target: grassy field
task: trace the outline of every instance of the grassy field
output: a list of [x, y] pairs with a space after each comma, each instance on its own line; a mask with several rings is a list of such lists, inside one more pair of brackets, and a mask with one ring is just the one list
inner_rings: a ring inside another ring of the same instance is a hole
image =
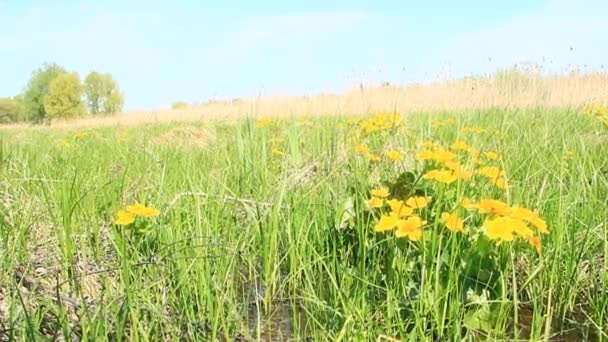
[[481, 110], [396, 115], [270, 118], [199, 123], [163, 123], [71, 129], [11, 129], [0, 131], [0, 225], [0, 326], [4, 338], [30, 341], [55, 338], [97, 340], [356, 341], [485, 340], [608, 340], [608, 126], [576, 109], [485, 109]]

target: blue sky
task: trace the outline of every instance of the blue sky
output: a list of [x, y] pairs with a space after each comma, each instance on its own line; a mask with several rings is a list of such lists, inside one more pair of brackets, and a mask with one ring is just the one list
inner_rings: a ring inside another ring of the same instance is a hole
[[136, 1], [0, 0], [0, 96], [12, 96], [22, 90], [33, 70], [46, 62], [55, 62], [84, 76], [90, 69], [112, 73], [126, 95], [126, 110], [168, 107], [175, 100], [198, 102], [213, 98], [249, 97], [258, 95], [289, 94], [312, 94], [323, 91], [340, 92], [359, 82], [390, 81], [394, 83], [429, 81], [447, 73], [455, 77], [483, 73], [521, 62], [540, 62], [550, 71], [562, 70], [570, 66], [592, 69], [608, 68], [608, 0], [485, 1], [477, 0], [443, 1], [284, 1], [274, 0], [252, 1]]

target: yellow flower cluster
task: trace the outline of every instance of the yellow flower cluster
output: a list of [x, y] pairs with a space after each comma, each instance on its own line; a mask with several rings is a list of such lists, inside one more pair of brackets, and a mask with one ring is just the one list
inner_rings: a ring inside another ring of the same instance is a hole
[[395, 231], [395, 236], [399, 238], [407, 238], [412, 241], [417, 241], [421, 239], [422, 235], [422, 228], [427, 222], [417, 215], [415, 211], [427, 207], [431, 201], [431, 197], [425, 196], [417, 196], [411, 197], [404, 201], [396, 199], [389, 199], [390, 194], [387, 188], [379, 188], [371, 191], [372, 198], [368, 200], [368, 207], [371, 209], [381, 209], [388, 205], [389, 211], [382, 214], [374, 229], [377, 232]]
[[534, 247], [540, 250], [540, 234], [548, 234], [548, 228], [547, 223], [535, 212], [529, 209], [519, 206], [510, 206], [506, 203], [502, 201], [493, 199], [481, 199], [478, 204], [474, 204], [470, 199], [464, 198], [461, 201], [461, 205], [467, 209], [472, 210], [477, 210], [479, 214], [489, 215], [489, 217], [485, 219], [482, 226], [485, 234], [488, 239], [501, 242], [511, 242], [518, 238], [524, 239]]
[[448, 119], [440, 120], [434, 120], [431, 122], [431, 126], [434, 128], [444, 127], [449, 125], [453, 123], [455, 123], [456, 120], [453, 118], [446, 118]]
[[397, 114], [378, 114], [363, 120], [359, 124], [360, 128], [364, 134], [369, 134], [381, 131], [388, 130], [401, 126], [403, 124], [401, 115]]
[[[371, 161], [380, 161], [381, 159], [380, 155], [373, 153], [369, 147], [365, 144], [359, 144], [355, 146], [354, 150], [365, 158]], [[381, 155], [388, 159], [395, 162], [403, 160], [404, 157], [402, 153], [396, 150], [384, 150]]]
[[132, 205], [127, 206], [125, 210], [119, 210], [116, 214], [114, 224], [118, 225], [125, 226], [132, 224], [138, 216], [140, 217], [149, 218], [156, 217], [160, 215], [160, 211], [157, 209], [152, 207], [148, 207], [142, 204], [137, 203]]
[[257, 128], [262, 128], [272, 126], [275, 122], [276, 121], [269, 117], [261, 117], [256, 121], [255, 126]]
[[500, 155], [494, 151], [485, 151], [483, 154], [478, 150], [471, 146], [466, 141], [458, 140], [452, 143], [449, 148], [455, 152], [445, 149], [438, 144], [430, 141], [427, 141], [422, 144], [423, 149], [416, 154], [416, 160], [426, 162], [435, 162], [444, 168], [435, 168], [428, 171], [422, 176], [423, 179], [430, 180], [445, 184], [450, 184], [460, 179], [466, 181], [470, 180], [474, 174], [480, 175], [490, 179], [493, 184], [502, 189], [506, 189], [508, 185], [504, 173], [500, 168], [493, 166], [484, 166], [472, 172], [459, 162], [460, 152], [468, 153], [469, 157], [469, 164], [477, 164], [481, 162], [481, 155], [489, 162], [495, 161], [500, 159]]
[[605, 108], [601, 106], [595, 105], [590, 105], [585, 108], [584, 112], [588, 115], [597, 119], [605, 125], [608, 126], [608, 109]]

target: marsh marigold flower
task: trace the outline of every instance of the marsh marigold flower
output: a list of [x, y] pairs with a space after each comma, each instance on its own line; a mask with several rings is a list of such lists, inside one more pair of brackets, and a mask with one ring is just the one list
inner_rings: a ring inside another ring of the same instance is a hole
[[498, 217], [494, 219], [486, 219], [483, 224], [485, 234], [490, 240], [501, 241], [509, 242], [515, 239], [514, 227], [513, 223], [514, 219], [507, 217]]
[[449, 170], [439, 170], [435, 169], [429, 171], [421, 177], [424, 179], [431, 180], [433, 180], [441, 183], [450, 184], [457, 180], [458, 177], [451, 171]]
[[422, 236], [422, 226], [428, 222], [423, 220], [417, 216], [411, 216], [405, 220], [401, 220], [397, 222], [397, 229], [395, 232], [395, 236], [399, 238], [406, 237], [412, 241], [418, 241]]
[[354, 147], [355, 151], [361, 153], [366, 153], [370, 152], [370, 151], [369, 147], [365, 144], [359, 144]]
[[432, 198], [433, 197], [427, 196], [414, 196], [416, 197], [411, 197], [406, 200], [406, 205], [412, 208], [417, 209], [423, 208], [427, 206], [431, 202]]
[[387, 203], [391, 209], [391, 215], [395, 215], [401, 218], [406, 217], [412, 215], [414, 210], [410, 207], [406, 205], [403, 201], [395, 199], [390, 199], [392, 200], [387, 201]]
[[400, 220], [398, 216], [394, 215], [382, 215], [380, 219], [376, 225], [375, 224], [374, 230], [377, 232], [382, 232], [392, 230], [395, 228]]
[[509, 215], [510, 209], [508, 205], [504, 202], [498, 200], [490, 199], [485, 199], [480, 201], [478, 207], [479, 213], [483, 214], [487, 214], [487, 213], [504, 216]]
[[135, 215], [127, 211], [123, 210], [119, 210], [116, 215], [114, 223], [117, 225], [125, 226], [130, 224], [134, 222], [135, 220]]
[[160, 214], [159, 210], [151, 207], [148, 207], [142, 204], [133, 204], [135, 205], [131, 205], [127, 206], [126, 210], [130, 213], [135, 215], [149, 218], [152, 217], [156, 217]]
[[383, 155], [393, 161], [398, 161], [403, 159], [403, 158], [402, 154], [398, 151], [392, 150], [388, 150], [383, 152]]
[[457, 232], [466, 233], [464, 226], [463, 221], [458, 215], [449, 213], [448, 212], [444, 212], [441, 214], [441, 218], [444, 223], [449, 230], [453, 232]]
[[466, 197], [464, 197], [460, 199], [460, 205], [464, 208], [468, 210], [472, 210], [477, 208], [477, 205], [470, 199]]
[[372, 209], [381, 208], [384, 204], [384, 200], [380, 198], [376, 197], [373, 197], [367, 201], [367, 204], [368, 208]]
[[371, 191], [371, 195], [375, 197], [384, 198], [385, 198], [391, 195], [388, 189], [384, 187], [379, 188], [373, 189]]
[[461, 140], [457, 140], [459, 141], [456, 141], [450, 145], [450, 148], [454, 150], [465, 151], [469, 149], [469, 146], [467, 142]]
[[488, 151], [484, 152], [484, 155], [487, 159], [492, 160], [498, 160], [500, 157], [501, 156], [497, 153], [493, 151]]
[[370, 160], [371, 161], [379, 161], [380, 159], [380, 157], [372, 153], [365, 153], [364, 155], [366, 159]]

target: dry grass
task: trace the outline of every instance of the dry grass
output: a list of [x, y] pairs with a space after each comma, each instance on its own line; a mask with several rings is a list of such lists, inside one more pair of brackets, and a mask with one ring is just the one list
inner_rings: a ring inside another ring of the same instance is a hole
[[[276, 117], [318, 115], [353, 115], [383, 112], [392, 112], [405, 113], [417, 111], [433, 112], [440, 111], [458, 111], [484, 109], [495, 107], [508, 108], [522, 108], [538, 106], [551, 108], [560, 107], [578, 107], [591, 103], [602, 105], [608, 104], [608, 71], [582, 73], [574, 71], [557, 75], [544, 75], [537, 69], [513, 67], [487, 76], [474, 77], [423, 84], [413, 84], [405, 86], [360, 86], [340, 95], [324, 94], [307, 96], [270, 97], [266, 98], [232, 101], [212, 101], [205, 104], [172, 110], [160, 110], [129, 112], [105, 117], [91, 117], [65, 122], [54, 122], [51, 127], [64, 128], [135, 125], [144, 123], [167, 122], [189, 122], [209, 120], [232, 120], [248, 116], [252, 117], [269, 116]], [[4, 127], [23, 128], [28, 126], [22, 124]]]

